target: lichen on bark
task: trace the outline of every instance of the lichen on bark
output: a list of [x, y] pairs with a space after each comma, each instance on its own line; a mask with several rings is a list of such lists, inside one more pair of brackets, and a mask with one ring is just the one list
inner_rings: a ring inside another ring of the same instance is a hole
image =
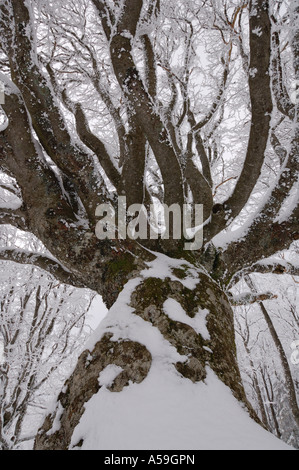
[[[122, 372], [116, 377], [109, 389], [112, 392], [119, 392], [131, 382], [135, 383], [139, 383], [146, 377], [151, 365], [151, 356], [147, 349], [142, 345], [136, 342], [126, 340], [115, 342], [111, 340], [112, 334], [107, 333], [97, 342], [92, 351], [86, 350], [80, 355], [74, 372], [66, 382], [63, 391], [59, 394], [55, 411], [46, 417], [45, 421], [42, 427], [39, 431], [35, 440], [35, 450], [68, 450], [72, 439], [73, 432], [84, 412], [84, 405], [89, 401], [92, 396], [98, 392], [100, 388], [99, 379], [100, 374], [109, 364], [114, 364], [122, 368]], [[55, 420], [62, 407], [63, 411], [60, 418], [59, 430], [52, 431]]]
[[[209, 275], [202, 270], [192, 267], [193, 278], [192, 285], [188, 284], [190, 273], [188, 265], [183, 265], [184, 276], [177, 276], [179, 267], [173, 271], [171, 277], [159, 278], [146, 269], [140, 272], [133, 290], [129, 293], [127, 306], [116, 302], [115, 309], [120, 309], [119, 315], [127, 315], [126, 306], [130, 312], [126, 320], [130, 327], [130, 317], [133, 323], [136, 316], [159, 331], [165, 341], [176, 350], [182, 359], [171, 362], [173, 372], [194, 383], [206, 380], [208, 366], [214, 371], [220, 380], [230, 388], [235, 397], [246, 405], [252, 416], [256, 418], [246, 400], [237, 364], [234, 331], [233, 313], [226, 295]], [[117, 376], [109, 388], [110, 392], [120, 392], [131, 383], [141, 383], [148, 375], [152, 362], [151, 347], [132, 340], [129, 333], [123, 337], [114, 336], [113, 324], [108, 322], [102, 335], [93, 348], [84, 351], [79, 358], [76, 368], [65, 384], [63, 391], [58, 395], [56, 410], [47, 417], [36, 438], [35, 449], [69, 449], [74, 431], [84, 412], [84, 405], [100, 390], [99, 375], [107, 366], [113, 364], [122, 368], [122, 372]], [[175, 300], [191, 320], [202, 313], [210, 337], [205, 337], [187, 322], [174, 320], [165, 309], [165, 302], [171, 299]], [[56, 430], [58, 419], [59, 425]]]

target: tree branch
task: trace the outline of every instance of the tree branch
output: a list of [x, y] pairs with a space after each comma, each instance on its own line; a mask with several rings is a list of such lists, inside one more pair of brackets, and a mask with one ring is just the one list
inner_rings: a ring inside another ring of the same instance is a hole
[[42, 269], [55, 277], [59, 281], [65, 284], [72, 285], [79, 288], [84, 288], [85, 286], [83, 282], [72, 272], [71, 272], [58, 261], [43, 254], [34, 253], [30, 253], [19, 249], [0, 249], [0, 259], [6, 261], [11, 261], [19, 264], [26, 265], [30, 265], [38, 267]]
[[94, 5], [96, 9], [101, 20], [104, 32], [108, 40], [108, 42], [111, 38], [111, 34], [112, 16], [111, 18], [112, 13], [110, 9], [108, 7], [103, 1], [99, 0], [91, 0]]
[[261, 261], [239, 271], [231, 280], [229, 285], [231, 287], [237, 283], [247, 274], [255, 273], [264, 274], [273, 274], [277, 275], [288, 274], [294, 276], [299, 276], [299, 266], [296, 266], [288, 262], [284, 262], [280, 259], [274, 260], [269, 260]]
[[[297, 400], [295, 385], [293, 380], [292, 375], [288, 361], [282, 344], [276, 330], [272, 320], [263, 302], [259, 302], [260, 307], [265, 320], [269, 329], [270, 334], [278, 351], [285, 378], [286, 391], [287, 391], [290, 407], [297, 424], [299, 426], [299, 408]], [[256, 287], [253, 281], [249, 275], [245, 275], [245, 280], [252, 292], [256, 292]]]
[[240, 295], [234, 295], [229, 292], [228, 294], [230, 301], [231, 305], [235, 306], [239, 306], [250, 305], [254, 303], [263, 301], [268, 300], [272, 300], [277, 298], [277, 296], [269, 292], [261, 293], [253, 292], [243, 293]]
[[16, 210], [12, 210], [6, 209], [4, 210], [0, 209], [0, 225], [9, 225], [14, 226], [14, 227], [23, 231], [29, 231], [27, 220], [28, 215], [27, 212], [20, 209]]
[[277, 222], [271, 223], [267, 219], [265, 220], [261, 217], [255, 220], [252, 225], [248, 230], [246, 235], [242, 240], [242, 234], [239, 241], [231, 243], [223, 253], [222, 256], [223, 267], [227, 270], [227, 279], [230, 280], [238, 272], [256, 266], [261, 259], [270, 257], [279, 252], [289, 248], [294, 241], [299, 239], [299, 229], [298, 225], [299, 215], [299, 206], [298, 204], [287, 221], [280, 223]]
[[[91, 131], [81, 103], [73, 103], [67, 95], [66, 90], [62, 90], [57, 81], [54, 70], [52, 68], [50, 63], [46, 63], [46, 68], [49, 74], [52, 85], [55, 91], [65, 106], [74, 116], [76, 124], [76, 129], [81, 140], [97, 157], [108, 178], [115, 188], [121, 192], [120, 184], [121, 184], [120, 174], [115, 167], [103, 142], [95, 135]], [[100, 93], [101, 98], [103, 98], [111, 114], [111, 108], [113, 105], [107, 95], [103, 97], [103, 93]], [[101, 92], [99, 83], [98, 85], [96, 78], [94, 81], [98, 92]], [[113, 118], [117, 110], [113, 109], [112, 113]], [[94, 57], [92, 54], [92, 63], [96, 62]]]
[[189, 108], [188, 113], [188, 119], [192, 129], [189, 134], [190, 138], [194, 139], [196, 146], [197, 151], [201, 162], [203, 175], [208, 183], [210, 187], [210, 191], [212, 191], [212, 181], [211, 170], [209, 160], [202, 139], [200, 132], [200, 126], [197, 130], [193, 130], [197, 127], [196, 123], [195, 118], [191, 110]]
[[221, 84], [218, 93], [213, 103], [209, 112], [208, 113], [200, 122], [196, 123], [192, 126], [191, 132], [196, 133], [202, 129], [203, 127], [207, 125], [214, 115], [218, 109], [221, 103], [222, 98], [224, 93], [228, 78], [229, 72], [229, 61], [227, 61], [227, 62], [224, 69]]
[[[10, 1], [15, 21], [5, 26], [9, 32], [14, 28], [11, 35], [13, 42], [8, 52], [13, 81], [18, 87], [26, 104], [27, 109], [31, 117], [33, 127], [44, 149], [56, 164], [72, 181], [88, 215], [91, 222], [95, 222], [95, 210], [102, 196], [99, 186], [99, 174], [92, 156], [73, 145], [72, 139], [67, 130], [66, 126], [46, 80], [42, 73], [38, 63], [32, 21], [26, 3], [15, 0]], [[2, 36], [8, 34], [2, 30]]]
[[[280, 112], [291, 120], [295, 119], [294, 118], [295, 112], [295, 106], [291, 101], [285, 86], [283, 82], [283, 76], [281, 60], [279, 31], [274, 31], [272, 37], [273, 50], [272, 59], [272, 76], [273, 90], [276, 102], [277, 107]], [[272, 17], [272, 18], [276, 24], [276, 20]]]
[[250, 133], [246, 156], [242, 171], [232, 194], [224, 204], [222, 213], [213, 216], [209, 230], [208, 238], [211, 238], [225, 228], [241, 211], [247, 202], [259, 178], [264, 161], [265, 153], [270, 131], [270, 123], [272, 108], [272, 99], [270, 74], [271, 44], [271, 25], [269, 15], [269, 0], [257, 0], [251, 1], [249, 14], [250, 32], [250, 54], [249, 87], [252, 113]]
[[150, 95], [154, 102], [156, 98], [157, 88], [157, 77], [156, 62], [155, 53], [151, 41], [150, 37], [147, 35], [143, 35], [140, 37], [143, 47], [145, 61], [146, 83], [147, 88]]
[[54, 172], [48, 165], [37, 149], [33, 139], [27, 113], [21, 98], [8, 89], [3, 107], [10, 123], [4, 132], [0, 133], [0, 158], [16, 179], [21, 190], [23, 202], [23, 206], [15, 212], [7, 210], [3, 212], [2, 223], [8, 222], [23, 230], [30, 231], [45, 243], [50, 242], [48, 229], [60, 229], [60, 220], [72, 224], [76, 223], [77, 219], [63, 186]]
[[[164, 189], [164, 202], [169, 205], [176, 203], [182, 206], [184, 199], [182, 175], [181, 168], [174, 149], [169, 145], [169, 141], [163, 137], [164, 124], [160, 117], [156, 112], [150, 96], [146, 91], [138, 72], [133, 58], [131, 41], [135, 34], [142, 5], [140, 0], [130, 0], [125, 3], [122, 17], [118, 25], [118, 33], [112, 38], [110, 46], [111, 57], [116, 76], [120, 86], [129, 105], [133, 109], [139, 124], [154, 153], [163, 177]], [[131, 14], [134, 7], [134, 15]]]
[[122, 188], [121, 185], [121, 175], [113, 164], [109, 154], [106, 149], [104, 143], [95, 135], [91, 131], [88, 122], [81, 104], [77, 102], [73, 107], [76, 124], [76, 128], [79, 136], [83, 143], [94, 152], [103, 168], [108, 178], [118, 191], [121, 192]]
[[[232, 217], [236, 217], [244, 207], [260, 175], [261, 169], [264, 162], [264, 156], [268, 140], [270, 129], [270, 117], [272, 109], [271, 83], [270, 76], [271, 26], [269, 16], [269, 2], [262, 0], [251, 2], [250, 13], [250, 59], [249, 82], [250, 96], [252, 111], [251, 129], [246, 157], [242, 171], [232, 195], [225, 204], [229, 209]], [[255, 31], [259, 31], [258, 35]]]

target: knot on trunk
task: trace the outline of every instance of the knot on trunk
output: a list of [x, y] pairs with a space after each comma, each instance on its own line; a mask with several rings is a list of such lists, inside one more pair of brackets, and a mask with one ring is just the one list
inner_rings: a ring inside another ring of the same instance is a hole
[[[173, 368], [173, 374], [178, 374], [194, 383], [206, 380], [208, 366], [230, 388], [237, 399], [246, 403], [245, 397], [237, 364], [234, 337], [234, 327], [233, 314], [226, 295], [220, 288], [203, 270], [193, 267], [188, 263], [177, 260], [167, 267], [168, 275], [163, 278], [155, 277], [155, 261], [146, 264], [150, 267], [140, 272], [136, 278], [129, 280], [97, 332], [99, 339], [94, 346], [81, 354], [75, 369], [58, 398], [56, 410], [47, 417], [36, 438], [35, 449], [51, 450], [70, 449], [73, 433], [84, 412], [84, 406], [104, 385], [110, 392], [120, 392], [131, 383], [141, 383], [147, 376], [152, 365], [162, 364], [168, 371]], [[112, 366], [112, 379], [108, 372], [105, 382], [101, 373], [106, 374], [108, 366]]]
[[147, 375], [151, 365], [152, 360], [151, 355], [147, 349], [143, 345], [133, 341], [125, 340], [117, 342], [111, 340], [113, 334], [107, 333], [97, 342], [92, 351], [86, 350], [80, 355], [75, 370], [65, 384], [64, 391], [59, 394], [55, 411], [47, 417], [35, 440], [35, 450], [67, 450], [71, 442], [73, 432], [84, 412], [84, 406], [101, 387], [99, 380], [100, 373], [108, 366], [113, 364], [122, 370], [107, 388], [112, 392], [119, 392], [131, 382], [138, 383], [142, 382]]

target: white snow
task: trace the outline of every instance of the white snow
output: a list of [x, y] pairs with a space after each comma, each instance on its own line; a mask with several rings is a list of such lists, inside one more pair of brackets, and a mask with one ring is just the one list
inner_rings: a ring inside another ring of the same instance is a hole
[[4, 355], [4, 346], [3, 337], [4, 336], [0, 335], [0, 367], [3, 363], [5, 358]]
[[60, 420], [64, 410], [64, 409], [59, 401], [58, 405], [58, 409], [56, 413], [52, 428], [47, 432], [47, 435], [51, 435], [53, 434], [60, 429], [61, 425]]
[[274, 222], [282, 223], [288, 219], [296, 208], [299, 202], [299, 180], [297, 180], [297, 181], [292, 188], [288, 196], [284, 202], [280, 210], [278, 215], [275, 219]]
[[140, 384], [132, 384], [120, 393], [109, 392], [104, 386], [85, 406], [86, 410], [74, 433], [71, 445], [73, 446], [83, 438], [82, 450], [191, 450], [291, 450], [288, 446], [263, 429], [252, 420], [232, 395], [229, 389], [210, 370], [205, 383], [194, 384], [175, 373], [173, 367], [155, 363], [146, 379]]
[[262, 32], [262, 28], [260, 27], [256, 27], [256, 28], [252, 30], [252, 33], [260, 37], [260, 35], [261, 37], [263, 33]]
[[252, 78], [256, 78], [255, 77], [258, 71], [256, 68], [253, 68], [249, 69], [249, 74]]
[[155, 359], [170, 363], [180, 361], [185, 361], [187, 357], [179, 355], [174, 347], [164, 339], [163, 335], [154, 327], [150, 323], [146, 322], [141, 318], [134, 314], [133, 310], [129, 305], [131, 295], [134, 290], [141, 282], [143, 278], [136, 278], [128, 282], [123, 290], [120, 294], [117, 301], [110, 310], [108, 314], [101, 323], [86, 346], [91, 352], [97, 341], [99, 341], [105, 332], [113, 333], [112, 341], [117, 341], [123, 339], [128, 339], [132, 341], [136, 341], [144, 345], [151, 352], [154, 363]]
[[7, 119], [5, 119], [3, 123], [0, 124], [0, 132], [4, 132], [7, 128], [9, 124], [9, 120]]
[[208, 309], [202, 310], [200, 308], [194, 318], [189, 317], [184, 310], [180, 304], [180, 303], [175, 300], [170, 298], [166, 300], [163, 307], [165, 312], [172, 320], [184, 323], [190, 326], [199, 334], [206, 340], [210, 340], [210, 336], [206, 324], [206, 317], [209, 313]]
[[190, 289], [194, 289], [199, 282], [198, 274], [196, 270], [191, 264], [184, 260], [174, 259], [170, 258], [167, 256], [157, 252], [152, 252], [156, 257], [155, 261], [147, 262], [148, 268], [140, 273], [144, 278], [153, 277], [157, 277], [161, 279], [165, 279], [168, 278], [172, 280], [178, 280], [178, 279], [173, 272], [173, 269], [186, 269], [186, 275], [185, 279], [180, 279], [180, 282], [186, 287]]
[[116, 365], [112, 364], [109, 364], [100, 374], [100, 376], [98, 381], [100, 386], [103, 386], [108, 387], [112, 385], [115, 379], [123, 370], [122, 368]]
[[18, 88], [8, 76], [1, 72], [0, 73], [0, 80], [2, 83], [2, 87], [4, 84], [5, 88], [5, 94], [7, 95], [14, 94], [18, 94], [20, 93]]
[[[139, 278], [130, 280], [120, 294], [117, 301], [98, 327], [88, 345], [90, 350], [106, 331], [113, 334], [112, 340], [129, 339], [144, 344], [152, 356], [152, 365], [148, 375], [141, 384], [132, 383], [121, 392], [110, 392], [107, 388], [122, 369], [114, 366], [107, 367], [100, 375], [99, 382], [103, 386], [85, 405], [85, 411], [73, 434], [70, 449], [77, 449], [76, 444], [83, 439], [81, 450], [211, 450], [222, 449], [245, 450], [287, 450], [291, 448], [266, 431], [252, 420], [245, 409], [233, 396], [231, 390], [222, 383], [211, 369], [207, 366], [208, 375], [204, 382], [194, 384], [189, 380], [182, 377], [175, 369], [174, 363], [187, 360], [187, 356], [181, 356], [156, 328], [136, 315], [129, 303], [132, 292], [149, 273], [153, 274], [158, 266], [162, 269], [162, 277], [172, 274], [169, 263], [162, 266], [163, 257], [159, 256]], [[207, 311], [199, 311], [194, 319], [190, 319], [176, 301], [169, 299], [164, 304], [165, 312], [176, 320], [184, 321], [208, 338], [205, 322]]]

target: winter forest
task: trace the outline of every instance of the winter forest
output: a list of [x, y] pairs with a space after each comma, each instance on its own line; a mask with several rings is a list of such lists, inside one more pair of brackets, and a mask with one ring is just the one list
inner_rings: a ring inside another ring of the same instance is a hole
[[283, 450], [299, 449], [299, 78], [299, 0], [0, 0], [0, 450], [175, 450], [260, 449]]

